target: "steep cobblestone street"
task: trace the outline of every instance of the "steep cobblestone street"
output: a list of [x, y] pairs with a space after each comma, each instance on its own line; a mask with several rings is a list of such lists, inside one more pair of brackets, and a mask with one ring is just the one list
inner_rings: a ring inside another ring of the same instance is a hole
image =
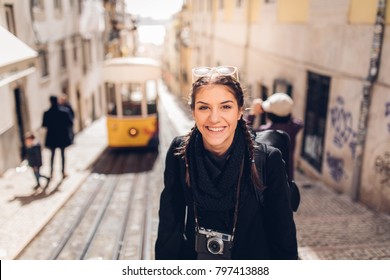
[[390, 218], [388, 215], [378, 214], [357, 203], [352, 202], [348, 196], [338, 194], [320, 183], [306, 177], [298, 172], [296, 172], [296, 179], [300, 187], [301, 195], [301, 203], [300, 208], [295, 215], [298, 237], [300, 258], [304, 259], [349, 260], [353, 259], [357, 260], [366, 259], [390, 259]]

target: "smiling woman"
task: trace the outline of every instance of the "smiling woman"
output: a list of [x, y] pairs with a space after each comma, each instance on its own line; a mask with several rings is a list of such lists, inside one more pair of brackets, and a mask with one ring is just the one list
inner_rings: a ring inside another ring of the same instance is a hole
[[[160, 200], [158, 236], [155, 247], [155, 259], [297, 259], [297, 244], [295, 226], [289, 199], [289, 193], [284, 164], [280, 151], [269, 146], [265, 149], [260, 149], [242, 116], [244, 101], [244, 95], [241, 85], [236, 78], [238, 70], [234, 67], [221, 66], [197, 68], [192, 72], [198, 76], [192, 86], [189, 102], [195, 122], [194, 128], [186, 135], [177, 137], [173, 140], [167, 153], [164, 175], [164, 188]], [[260, 169], [266, 179], [264, 186], [260, 179], [255, 161], [255, 155], [266, 159], [266, 169]]]

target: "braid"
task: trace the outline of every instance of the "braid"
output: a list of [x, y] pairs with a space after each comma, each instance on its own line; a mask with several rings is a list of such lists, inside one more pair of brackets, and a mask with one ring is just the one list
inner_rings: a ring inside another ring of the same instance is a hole
[[175, 155], [181, 156], [185, 161], [186, 172], [185, 175], [185, 181], [188, 187], [190, 186], [190, 179], [188, 162], [187, 151], [190, 141], [197, 130], [196, 124], [195, 124], [188, 133], [184, 136], [182, 144], [178, 147], [176, 152]]
[[255, 143], [253, 139], [253, 137], [247, 124], [245, 120], [241, 117], [240, 121], [239, 119], [239, 124], [240, 124], [243, 131], [248, 144], [248, 150], [249, 158], [251, 162], [250, 173], [251, 171], [251, 180], [255, 188], [256, 187], [260, 189], [260, 190], [264, 190], [264, 186], [261, 182], [256, 164], [255, 159], [254, 151], [255, 149]]

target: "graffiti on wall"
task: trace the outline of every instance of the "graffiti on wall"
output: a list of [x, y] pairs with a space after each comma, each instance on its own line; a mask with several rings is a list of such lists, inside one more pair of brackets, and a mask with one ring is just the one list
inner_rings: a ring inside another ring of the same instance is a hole
[[[351, 112], [344, 109], [345, 103], [344, 98], [338, 95], [335, 106], [330, 109], [331, 119], [331, 125], [334, 131], [333, 142], [336, 147], [341, 149], [346, 146], [348, 146], [351, 152], [353, 159], [356, 155], [357, 135], [353, 128], [353, 118]], [[375, 162], [375, 171], [380, 179], [380, 183], [390, 188], [390, 152], [387, 152], [383, 155], [377, 155]], [[331, 177], [337, 182], [345, 178], [344, 159], [332, 155], [328, 152], [326, 155], [326, 162], [329, 168]], [[384, 114], [387, 121], [387, 130], [390, 134], [390, 102], [385, 102], [385, 112]]]
[[337, 182], [339, 182], [344, 178], [346, 177], [344, 169], [344, 162], [343, 158], [338, 158], [340, 157], [332, 156], [328, 151], [326, 154], [326, 161], [329, 167], [331, 177]]
[[344, 108], [345, 101], [344, 101], [343, 97], [339, 96], [336, 100], [336, 105], [330, 110], [331, 114], [331, 124], [334, 131], [333, 143], [334, 143], [336, 147], [341, 148], [345, 147], [343, 145], [348, 145], [351, 151], [353, 157], [355, 157], [355, 154], [357, 142], [356, 137], [357, 139], [357, 133], [353, 129], [353, 121], [351, 112], [346, 111]]
[[379, 176], [381, 185], [384, 186], [390, 187], [390, 152], [388, 151], [383, 155], [379, 155], [376, 157], [375, 164], [375, 170], [376, 172]]

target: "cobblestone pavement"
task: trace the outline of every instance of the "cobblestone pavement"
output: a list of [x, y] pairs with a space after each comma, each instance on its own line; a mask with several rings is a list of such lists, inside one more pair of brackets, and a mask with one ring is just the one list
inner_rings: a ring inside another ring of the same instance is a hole
[[295, 219], [299, 246], [299, 252], [301, 259], [351, 260], [390, 259], [390, 216], [376, 213], [368, 209], [363, 205], [353, 202], [344, 194], [339, 194], [328, 188], [321, 183], [313, 180], [297, 172], [296, 179], [301, 191], [301, 203], [300, 208], [295, 215]]

